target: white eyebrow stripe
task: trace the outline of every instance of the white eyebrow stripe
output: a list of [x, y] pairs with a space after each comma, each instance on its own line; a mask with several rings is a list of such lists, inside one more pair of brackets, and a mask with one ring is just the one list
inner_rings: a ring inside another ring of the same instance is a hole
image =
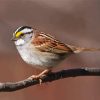
[[15, 33], [19, 31], [18, 30], [22, 27], [19, 27], [15, 32]]
[[24, 29], [20, 32], [25, 33], [32, 32], [34, 30], [26, 28]]

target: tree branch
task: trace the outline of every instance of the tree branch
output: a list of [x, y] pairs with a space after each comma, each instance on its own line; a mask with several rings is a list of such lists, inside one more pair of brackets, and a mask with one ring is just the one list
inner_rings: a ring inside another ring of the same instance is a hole
[[[58, 72], [54, 72], [42, 78], [42, 83], [49, 82], [65, 78], [73, 77], [80, 76], [100, 76], [100, 68], [75, 68], [77, 69], [73, 69], [63, 70]], [[0, 83], [0, 92], [10, 92], [26, 88], [27, 87], [34, 85], [39, 84], [39, 80], [33, 80], [28, 78], [28, 79], [23, 80], [18, 82], [14, 82], [16, 83], [12, 82]]]

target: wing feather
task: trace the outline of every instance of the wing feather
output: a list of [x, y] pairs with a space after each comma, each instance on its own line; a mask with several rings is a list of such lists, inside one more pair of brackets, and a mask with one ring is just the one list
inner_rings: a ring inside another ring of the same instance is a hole
[[59, 54], [63, 53], [72, 52], [71, 48], [68, 47], [68, 46], [61, 42], [57, 40], [53, 37], [49, 35], [42, 32], [37, 32], [35, 35], [35, 37], [32, 42], [36, 48], [42, 51], [42, 52], [46, 52], [59, 53]]

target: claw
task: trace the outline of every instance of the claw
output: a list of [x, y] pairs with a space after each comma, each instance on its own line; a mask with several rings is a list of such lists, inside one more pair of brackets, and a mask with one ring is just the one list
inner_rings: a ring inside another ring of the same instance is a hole
[[43, 72], [38, 75], [33, 75], [29, 77], [29, 79], [34, 80], [34, 79], [39, 80], [40, 85], [42, 82], [42, 78], [46, 76], [51, 70], [46, 69], [46, 70], [43, 71]]
[[33, 75], [29, 77], [29, 79], [34, 80], [39, 80], [39, 81], [40, 86], [42, 82], [42, 78], [46, 76], [47, 75], [40, 75], [42, 76], [38, 75]]

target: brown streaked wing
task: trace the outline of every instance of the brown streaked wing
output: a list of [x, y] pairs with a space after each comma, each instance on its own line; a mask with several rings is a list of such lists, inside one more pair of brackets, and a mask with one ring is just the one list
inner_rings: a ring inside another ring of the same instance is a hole
[[37, 32], [35, 35], [35, 37], [32, 42], [36, 48], [42, 51], [43, 52], [47, 52], [58, 53], [62, 54], [61, 53], [73, 52], [72, 51], [68, 46], [63, 43], [61, 43], [61, 42], [57, 40], [53, 37], [48, 34], [46, 34], [42, 32]]

